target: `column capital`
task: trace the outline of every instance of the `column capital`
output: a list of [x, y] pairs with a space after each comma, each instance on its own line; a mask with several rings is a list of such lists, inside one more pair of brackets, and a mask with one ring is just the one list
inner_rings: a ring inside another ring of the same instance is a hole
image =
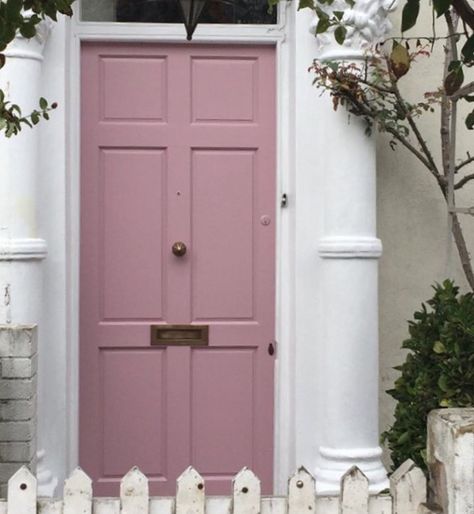
[[[47, 17], [36, 26], [36, 34], [33, 38], [28, 39], [19, 34], [15, 38], [8, 46], [4, 53], [7, 58], [19, 58], [43, 61], [43, 50], [50, 33], [53, 27], [53, 21]], [[31, 10], [25, 13], [25, 17], [27, 18], [32, 14]]]
[[310, 31], [316, 36], [318, 57], [322, 60], [356, 60], [363, 59], [368, 49], [381, 40], [390, 32], [392, 25], [387, 15], [397, 7], [398, 0], [355, 0], [353, 7], [348, 7], [346, 0], [336, 0], [330, 4], [319, 4], [320, 9], [330, 15], [335, 11], [344, 11], [343, 22], [348, 31], [344, 42], [341, 46], [334, 40], [334, 27], [321, 34], [315, 34], [318, 19], [316, 15], [311, 24]]

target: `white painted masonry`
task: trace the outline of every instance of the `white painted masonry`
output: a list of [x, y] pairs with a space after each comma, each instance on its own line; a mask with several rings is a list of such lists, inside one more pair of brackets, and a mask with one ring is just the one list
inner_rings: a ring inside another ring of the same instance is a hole
[[[321, 491], [337, 494], [342, 473], [356, 463], [369, 478], [372, 491], [383, 489], [387, 484], [378, 446], [378, 413], [377, 258], [382, 248], [375, 234], [375, 152], [372, 140], [363, 135], [363, 128], [340, 111], [335, 117], [330, 101], [315, 92], [308, 69], [319, 47], [309, 29], [313, 21], [310, 13], [296, 11], [296, 2], [280, 4], [280, 23], [277, 27], [241, 26], [199, 26], [193, 39], [200, 43], [263, 43], [277, 45], [278, 69], [278, 211], [277, 333], [278, 337], [275, 436], [275, 492], [285, 492], [287, 478], [300, 463], [316, 474]], [[184, 28], [177, 25], [81, 23], [76, 17], [71, 21], [60, 20], [55, 26], [44, 51], [44, 59], [11, 59], [2, 77], [12, 97], [26, 108], [41, 95], [60, 104], [50, 121], [12, 141], [0, 141], [1, 179], [8, 187], [1, 187], [2, 200], [0, 208], [4, 260], [0, 257], [0, 277], [2, 285], [1, 322], [39, 322], [39, 442], [41, 461], [39, 480], [41, 494], [51, 494], [77, 464], [78, 281], [79, 237], [79, 126], [80, 122], [79, 53], [81, 40], [184, 42]], [[39, 154], [23, 151], [32, 141], [41, 145]], [[352, 58], [360, 56], [360, 47], [344, 49]], [[288, 195], [288, 207], [280, 209], [281, 194]], [[48, 255], [40, 269], [46, 246], [48, 240]], [[373, 1], [360, 3], [373, 8]], [[386, 11], [376, 9], [377, 17]], [[5, 229], [5, 220], [13, 220]], [[20, 262], [15, 256], [27, 256]]]
[[[326, 172], [323, 183], [325, 195], [324, 226], [318, 249], [322, 263], [322, 286], [324, 297], [321, 322], [324, 328], [324, 346], [321, 356], [327, 389], [322, 410], [324, 420], [316, 472], [318, 492], [337, 492], [342, 475], [353, 466], [358, 466], [369, 479], [371, 491], [377, 492], [387, 487], [388, 483], [379, 445], [378, 416], [379, 349], [378, 328], [378, 259], [382, 253], [382, 243], [376, 236], [376, 167], [374, 138], [366, 135], [363, 121], [350, 116], [342, 109], [325, 120], [325, 147], [329, 148], [334, 134], [343, 134], [343, 141], [337, 147], [326, 152]], [[363, 62], [367, 48], [389, 32], [391, 26], [387, 18], [388, 11], [394, 9], [394, 0], [366, 0], [345, 11], [344, 18], [350, 25], [344, 45], [338, 45], [330, 34], [316, 36], [319, 57], [325, 60]], [[326, 9], [335, 11], [341, 7], [337, 2]]]
[[13, 473], [22, 465], [27, 465], [33, 473], [36, 469], [37, 395], [37, 347], [36, 328], [32, 326], [10, 325], [0, 325], [0, 495], [5, 496], [7, 482]]

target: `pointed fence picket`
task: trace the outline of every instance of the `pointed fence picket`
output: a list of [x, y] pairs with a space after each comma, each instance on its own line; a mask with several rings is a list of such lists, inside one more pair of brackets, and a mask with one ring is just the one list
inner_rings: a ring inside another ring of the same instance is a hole
[[93, 498], [92, 480], [78, 467], [65, 482], [63, 500], [37, 498], [36, 479], [24, 466], [8, 481], [8, 502], [0, 501], [0, 514], [289, 514], [413, 514], [423, 512], [427, 514], [431, 512], [424, 504], [426, 500], [426, 480], [423, 473], [408, 460], [391, 478], [391, 494], [369, 495], [368, 478], [356, 467], [350, 469], [341, 479], [341, 494], [337, 496], [316, 496], [315, 491], [315, 480], [305, 468], [301, 468], [289, 479], [287, 497], [261, 497], [260, 479], [249, 469], [244, 467], [235, 477], [232, 483], [231, 495], [227, 497], [205, 497], [205, 479], [191, 466], [178, 478], [176, 497], [149, 497], [148, 478], [135, 466], [122, 478], [120, 489], [120, 498]]

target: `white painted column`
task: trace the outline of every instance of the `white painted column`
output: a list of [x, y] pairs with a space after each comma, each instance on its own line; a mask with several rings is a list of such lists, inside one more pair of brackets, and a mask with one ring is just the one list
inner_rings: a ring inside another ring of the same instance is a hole
[[[377, 492], [389, 486], [382, 463], [379, 442], [378, 389], [378, 261], [382, 251], [381, 241], [376, 237], [376, 168], [374, 139], [365, 135], [365, 123], [341, 109], [325, 119], [325, 142], [320, 142], [321, 148], [325, 148], [324, 193], [324, 214], [323, 233], [317, 249], [322, 262], [321, 269], [323, 293], [322, 322], [324, 326], [322, 359], [325, 387], [321, 420], [323, 426], [316, 473], [318, 492], [339, 493], [341, 476], [351, 467], [357, 465], [369, 479], [371, 492]], [[393, 0], [356, 0], [354, 7], [345, 13], [345, 19], [351, 26], [344, 46], [338, 45], [330, 34], [316, 37], [320, 59], [343, 61], [356, 61], [363, 59], [368, 47], [391, 28], [386, 18], [387, 10], [393, 6]]]
[[[38, 130], [25, 127], [19, 135], [8, 139], [0, 134], [0, 324], [38, 324], [40, 320], [42, 284], [41, 279], [41, 261], [45, 258], [47, 250], [46, 242], [38, 236], [37, 223], [37, 201], [38, 167], [39, 138]], [[0, 87], [6, 94], [7, 99], [21, 106], [25, 115], [38, 106], [43, 46], [49, 32], [49, 24], [43, 21], [39, 27], [37, 36], [29, 41], [19, 36], [11, 43], [5, 52], [7, 58], [6, 63], [0, 74]]]
[[[25, 126], [20, 134], [7, 139], [0, 134], [0, 324], [11, 325], [38, 325], [40, 356], [42, 352], [41, 336], [42, 328], [41, 318], [43, 301], [42, 263], [47, 253], [47, 242], [40, 237], [38, 227], [38, 211], [40, 183], [42, 176], [40, 168], [40, 127], [30, 128]], [[40, 96], [43, 50], [53, 22], [43, 21], [38, 26], [36, 38], [29, 40], [19, 36], [10, 44], [5, 52], [6, 64], [0, 73], [0, 88], [6, 93], [6, 98], [21, 107], [23, 114], [28, 114], [38, 106]], [[45, 495], [54, 492], [57, 481], [44, 466], [42, 449], [38, 454], [37, 476], [40, 494]], [[43, 357], [51, 360], [51, 355]], [[40, 384], [44, 377], [40, 375]]]

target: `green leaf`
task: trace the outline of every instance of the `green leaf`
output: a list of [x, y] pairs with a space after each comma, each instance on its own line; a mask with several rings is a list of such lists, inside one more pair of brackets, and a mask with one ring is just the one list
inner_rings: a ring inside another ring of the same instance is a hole
[[446, 13], [449, 9], [451, 5], [451, 0], [433, 0], [433, 6], [436, 13], [437, 17], [439, 17]]
[[320, 34], [326, 32], [330, 26], [330, 22], [329, 19], [325, 18], [321, 18], [318, 22], [316, 29], [316, 34]]
[[24, 23], [20, 28], [20, 32], [23, 37], [27, 39], [29, 39], [33, 38], [36, 34], [36, 28], [34, 24], [30, 23]]
[[464, 74], [461, 61], [452, 61], [449, 65], [448, 69], [449, 71], [445, 79], [444, 84], [445, 91], [448, 96], [453, 95], [461, 86], [464, 80]]
[[474, 128], [474, 109], [466, 118], [465, 123], [468, 130], [473, 130]]
[[336, 29], [334, 33], [335, 38], [338, 44], [342, 45], [344, 42], [346, 37], [347, 31], [347, 30], [344, 26], [340, 25], [336, 28]]
[[306, 8], [314, 9], [314, 4], [313, 0], [299, 0], [298, 9], [299, 10]]
[[446, 348], [445, 347], [441, 341], [436, 341], [433, 346], [433, 351], [438, 354], [441, 354], [446, 352]]
[[439, 388], [444, 392], [448, 392], [449, 390], [448, 379], [445, 374], [444, 376], [442, 373], [439, 378], [437, 383]]
[[410, 437], [410, 433], [407, 431], [400, 435], [397, 441], [398, 445], [402, 445], [408, 441]]
[[470, 62], [474, 60], [474, 34], [471, 34], [471, 35], [467, 40], [463, 46], [461, 50], [461, 53], [465, 62]]
[[48, 105], [48, 103], [46, 99], [42, 97], [41, 97], [39, 101], [39, 105], [42, 110], [43, 110], [47, 109]]
[[408, 51], [405, 46], [402, 45], [395, 40], [393, 46], [390, 56], [390, 61], [389, 59], [391, 69], [396, 78], [400, 78], [408, 72], [410, 68], [410, 59]]
[[419, 14], [420, 6], [420, 0], [407, 0], [404, 6], [402, 13], [402, 25], [401, 29], [403, 33], [413, 27], [416, 23]]

